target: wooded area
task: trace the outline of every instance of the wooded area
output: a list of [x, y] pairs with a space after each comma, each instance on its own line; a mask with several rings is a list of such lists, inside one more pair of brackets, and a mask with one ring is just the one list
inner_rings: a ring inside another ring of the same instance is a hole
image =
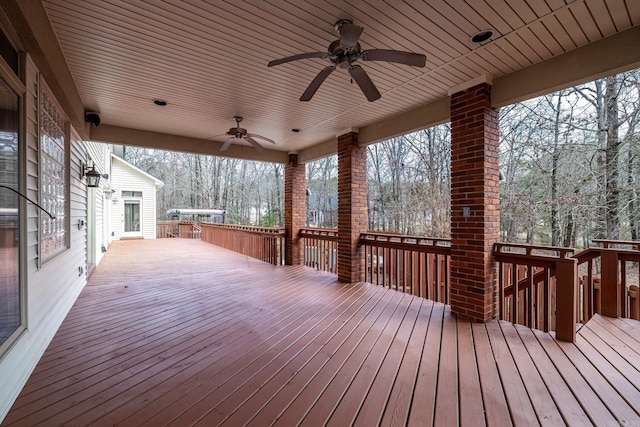
[[[583, 248], [593, 238], [637, 240], [640, 229], [639, 173], [640, 169], [640, 70], [634, 70], [502, 108], [500, 112], [501, 216], [502, 241]], [[368, 146], [368, 192], [369, 230], [448, 238], [450, 209], [450, 126], [445, 124]], [[158, 219], [164, 219], [168, 208], [209, 208], [226, 209], [228, 223], [268, 226], [282, 225], [283, 181], [283, 165], [174, 152], [166, 152], [126, 147], [125, 159], [163, 181], [165, 185], [158, 196]], [[310, 226], [331, 227], [337, 226], [337, 158], [330, 156], [307, 164], [308, 222]]]

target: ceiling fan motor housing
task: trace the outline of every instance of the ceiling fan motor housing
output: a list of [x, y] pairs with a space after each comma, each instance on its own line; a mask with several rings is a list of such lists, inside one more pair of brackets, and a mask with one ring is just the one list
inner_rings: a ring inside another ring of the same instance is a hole
[[355, 62], [361, 55], [361, 48], [359, 42], [355, 46], [351, 48], [343, 46], [339, 39], [331, 43], [328, 48], [329, 56], [330, 61], [335, 64], [340, 66], [342, 68], [347, 68], [350, 64]]
[[232, 118], [236, 121], [236, 128], [231, 128], [227, 133], [228, 135], [233, 136], [237, 138], [241, 138], [247, 134], [247, 133], [246, 129], [238, 127], [243, 120], [243, 116], [237, 116], [237, 115]]

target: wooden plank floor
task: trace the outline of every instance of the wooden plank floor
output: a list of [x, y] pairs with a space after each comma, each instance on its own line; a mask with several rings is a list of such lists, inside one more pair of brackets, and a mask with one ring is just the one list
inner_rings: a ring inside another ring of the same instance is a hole
[[576, 344], [556, 342], [552, 335], [503, 322], [473, 323], [452, 316], [448, 306], [367, 284], [337, 284], [335, 276], [302, 266], [275, 267], [197, 240], [115, 241], [61, 327], [2, 425], [10, 426], [59, 425], [126, 426], [195, 425], [362, 426], [445, 425], [640, 425], [640, 321], [595, 317], [580, 329]]

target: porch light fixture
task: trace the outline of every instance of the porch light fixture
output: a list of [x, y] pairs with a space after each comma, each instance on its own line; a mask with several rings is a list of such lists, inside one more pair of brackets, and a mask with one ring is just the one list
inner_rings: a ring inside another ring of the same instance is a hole
[[111, 189], [107, 189], [109, 190], [105, 190], [104, 193], [105, 199], [112, 199], [115, 192], [115, 190]]
[[86, 178], [87, 183], [87, 187], [95, 188], [99, 186], [100, 179], [102, 175], [96, 170], [91, 160], [89, 160], [86, 165], [84, 162], [82, 165], [82, 176]]

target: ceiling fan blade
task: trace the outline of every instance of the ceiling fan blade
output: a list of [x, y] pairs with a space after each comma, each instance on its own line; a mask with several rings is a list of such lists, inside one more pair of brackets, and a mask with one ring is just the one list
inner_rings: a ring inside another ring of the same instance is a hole
[[328, 57], [328, 53], [324, 52], [309, 52], [307, 53], [303, 53], [270, 61], [268, 64], [268, 68], [274, 66], [293, 61], [310, 58], [319, 58], [323, 59]]
[[362, 59], [366, 61], [383, 61], [396, 63], [419, 67], [424, 67], [426, 63], [426, 55], [401, 51], [381, 49], [374, 49], [370, 50], [362, 51]]
[[327, 77], [332, 73], [336, 66], [329, 66], [321, 70], [309, 85], [305, 91], [300, 98], [300, 101], [309, 101], [314, 95], [318, 89]]
[[265, 150], [261, 145], [252, 138], [248, 136], [247, 135], [244, 139], [248, 142], [259, 152], [264, 152]]
[[356, 82], [364, 94], [367, 98], [370, 103], [380, 98], [381, 96], [379, 92], [373, 83], [364, 69], [358, 65], [353, 66], [349, 67], [348, 71], [351, 76]]
[[205, 140], [209, 140], [222, 137], [227, 137], [230, 135], [226, 133], [224, 134], [210, 136], [206, 138], [205, 139]]
[[254, 138], [258, 138], [275, 145], [277, 143], [272, 140], [263, 136], [255, 134], [247, 134], [248, 137]]
[[355, 47], [357, 44], [360, 36], [364, 29], [365, 28], [352, 24], [344, 24], [340, 26], [340, 33], [341, 35], [340, 40], [340, 44], [345, 47]]
[[235, 138], [236, 137], [231, 137], [226, 140], [225, 141], [222, 146], [221, 145], [220, 151], [226, 151], [229, 147]]

